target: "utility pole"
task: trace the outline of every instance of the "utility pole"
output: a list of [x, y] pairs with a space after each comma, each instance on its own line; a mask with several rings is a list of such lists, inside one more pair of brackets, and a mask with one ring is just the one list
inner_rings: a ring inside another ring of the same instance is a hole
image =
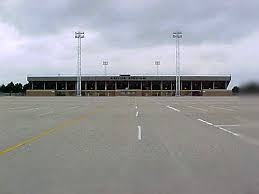
[[77, 53], [78, 51], [77, 60], [77, 85], [76, 90], [77, 96], [81, 96], [81, 39], [84, 38], [84, 32], [75, 32], [75, 38], [78, 39], [78, 44]]
[[157, 75], [159, 75], [159, 71], [160, 61], [155, 61], [155, 65], [157, 66]]
[[183, 36], [182, 32], [174, 32], [173, 35], [173, 37], [176, 41], [176, 52], [175, 50], [176, 54], [175, 60], [176, 66], [176, 89], [175, 96], [181, 96], [181, 74], [180, 69], [181, 71], [180, 64], [180, 40]]

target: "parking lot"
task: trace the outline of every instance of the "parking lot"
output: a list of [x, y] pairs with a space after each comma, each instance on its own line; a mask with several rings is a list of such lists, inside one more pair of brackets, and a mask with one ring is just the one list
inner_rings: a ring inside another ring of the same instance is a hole
[[255, 97], [144, 97], [0, 97], [0, 194], [77, 194], [94, 193], [117, 194], [121, 193], [130, 194], [173, 193], [188, 194], [259, 194], [259, 116], [259, 98]]

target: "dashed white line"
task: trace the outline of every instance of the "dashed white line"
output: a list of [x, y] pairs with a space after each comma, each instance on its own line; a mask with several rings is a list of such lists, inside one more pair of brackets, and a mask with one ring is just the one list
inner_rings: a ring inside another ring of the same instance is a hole
[[197, 120], [202, 122], [208, 125], [212, 126], [221, 130], [228, 133], [238, 137], [241, 135], [237, 133], [235, 133], [222, 127], [220, 127], [217, 125], [215, 125], [211, 123], [201, 119], [197, 119]]
[[205, 109], [192, 106], [187, 106], [187, 107], [199, 110], [207, 112], [209, 110]]
[[136, 109], [138, 109], [138, 106], [136, 104]]
[[137, 110], [136, 115], [137, 118], [139, 114], [139, 113]]
[[173, 107], [169, 106], [167, 106], [167, 108], [171, 109], [177, 112], [179, 112], [181, 111]]
[[138, 140], [141, 140], [142, 139], [142, 135], [141, 126], [139, 124], [138, 129]]

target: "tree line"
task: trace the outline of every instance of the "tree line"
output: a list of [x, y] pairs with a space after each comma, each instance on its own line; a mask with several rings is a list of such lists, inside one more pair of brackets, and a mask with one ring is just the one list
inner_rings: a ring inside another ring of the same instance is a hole
[[237, 86], [233, 87], [232, 91], [234, 95], [235, 94], [259, 94], [259, 83], [253, 82], [249, 82], [251, 83], [247, 83], [240, 86]]
[[24, 84], [19, 83], [15, 83], [15, 84], [12, 82], [11, 82], [6, 85], [2, 84], [0, 87], [0, 94], [1, 92], [4, 93], [25, 93], [28, 88], [29, 90], [29, 85], [28, 83], [23, 85]]

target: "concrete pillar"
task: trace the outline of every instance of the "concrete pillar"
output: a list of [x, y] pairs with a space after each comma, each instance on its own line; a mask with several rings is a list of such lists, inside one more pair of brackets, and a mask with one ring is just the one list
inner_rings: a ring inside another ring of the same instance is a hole
[[105, 80], [105, 90], [107, 90], [107, 82]]
[[160, 90], [163, 90], [163, 82], [161, 80], [160, 86]]
[[44, 80], [43, 85], [43, 89], [45, 90], [46, 89], [45, 82]]
[[97, 81], [95, 81], [95, 90], [97, 90]]
[[193, 82], [191, 80], [191, 92], [193, 89]]
[[129, 80], [128, 82], [128, 90], [129, 88]]
[[115, 90], [117, 90], [117, 81], [115, 81]]
[[212, 88], [214, 91], [215, 87], [215, 81], [213, 81], [213, 88]]
[[85, 90], [87, 90], [87, 81], [85, 81]]
[[34, 89], [34, 85], [32, 80], [31, 85], [32, 83], [32, 89], [31, 87], [32, 91]]
[[201, 80], [201, 90], [203, 90], [203, 85]]
[[150, 89], [153, 90], [152, 86], [152, 82], [151, 80], [151, 85]]
[[65, 81], [65, 90], [67, 90], [67, 81]]
[[59, 89], [58, 88], [58, 84], [56, 80], [55, 90]]
[[142, 89], [142, 80], [141, 82], [141, 91]]

